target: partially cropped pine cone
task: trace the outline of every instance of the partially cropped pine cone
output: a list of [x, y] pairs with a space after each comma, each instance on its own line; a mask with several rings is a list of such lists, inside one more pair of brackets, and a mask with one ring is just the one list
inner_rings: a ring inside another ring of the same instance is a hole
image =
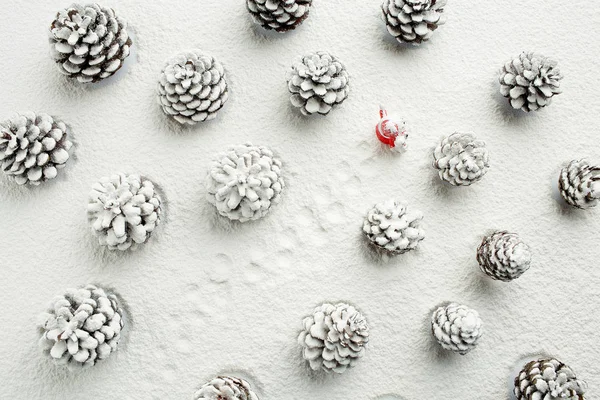
[[334, 305], [326, 303], [314, 309], [313, 315], [303, 319], [303, 330], [300, 334], [298, 340], [303, 349], [303, 356], [313, 370], [322, 370], [326, 372], [342, 373], [347, 369], [353, 367], [364, 354], [369, 338], [369, 327], [365, 318], [359, 311], [352, 306], [342, 303]]
[[532, 361], [526, 364], [514, 381], [514, 394], [518, 400], [557, 400], [561, 399], [576, 400], [585, 400], [584, 394], [587, 389], [587, 385], [584, 381], [578, 380], [573, 370], [569, 367], [556, 359], [550, 358], [546, 358]]
[[224, 376], [219, 376], [202, 386], [194, 395], [194, 400], [258, 400], [258, 396], [252, 391], [249, 383], [242, 379], [234, 377]]
[[349, 85], [349, 76], [345, 67], [338, 58], [326, 52], [321, 51], [306, 55], [294, 63], [291, 70], [288, 74], [288, 87], [291, 94], [290, 100], [293, 106], [299, 108], [303, 115], [321, 114], [326, 115], [336, 106], [342, 103], [348, 96], [350, 90]]
[[255, 23], [259, 24], [264, 28], [270, 30], [274, 30], [278, 32], [286, 32], [294, 29], [304, 21], [308, 17], [312, 0], [247, 0], [247, 7]]
[[479, 247], [477, 253], [477, 259], [481, 270], [494, 279], [507, 282], [518, 278], [530, 268], [531, 260], [531, 252], [529, 246], [521, 240], [517, 234], [507, 232], [503, 231], [499, 231], [485, 238]]
[[561, 171], [559, 179], [559, 189], [562, 196], [567, 203], [575, 207], [582, 209], [586, 209], [594, 207], [599, 204], [600, 196], [600, 166], [593, 166], [584, 160], [573, 160], [565, 167]]
[[83, 83], [97, 82], [109, 77], [121, 68], [125, 59], [129, 56], [132, 43], [127, 31], [127, 22], [116, 15], [113, 9], [103, 7], [95, 3], [85, 5], [75, 4], [69, 8], [62, 10], [58, 13], [50, 28], [49, 37], [52, 57], [56, 62], [62, 73]]
[[446, 4], [446, 0], [383, 0], [382, 8], [388, 32], [400, 43], [408, 43], [414, 45], [419, 45], [429, 40], [437, 28], [446, 22], [446, 17], [444, 13], [444, 7]]
[[450, 303], [449, 305], [440, 307], [432, 314], [432, 328], [433, 334], [439, 343], [444, 349], [453, 351], [463, 355], [474, 349], [483, 333], [481, 319], [476, 311], [465, 306], [454, 303]]
[[123, 319], [123, 312], [115, 295], [107, 293], [104, 289], [92, 285], [88, 285], [83, 288], [77, 289], [68, 289], [64, 295], [56, 297], [50, 306], [47, 312], [42, 315], [42, 322], [40, 326], [41, 337], [39, 343], [43, 351], [57, 363], [71, 367], [86, 367], [94, 365], [99, 361], [107, 358], [112, 352], [116, 351], [124, 324]]
[[434, 166], [438, 171], [441, 179], [455, 186], [468, 186], [482, 179], [489, 169], [489, 157], [485, 142], [476, 139], [474, 135], [470, 133], [462, 133], [456, 132], [448, 137], [444, 138], [434, 151]]
[[159, 225], [162, 213], [161, 199], [152, 182], [137, 175], [116, 174], [110, 177], [103, 178], [93, 187], [89, 197], [89, 203], [87, 208], [88, 216], [93, 232], [98, 238], [99, 244], [106, 246], [112, 250], [126, 250], [145, 243], [151, 236], [155, 229]]
[[64, 168], [72, 152], [73, 144], [70, 140], [70, 130], [65, 123], [46, 114], [37, 114], [29, 112], [0, 123], [0, 154], [1, 168], [9, 178], [22, 185], [27, 184], [37, 185], [56, 177], [59, 169]]
[[161, 72], [158, 87], [159, 102], [164, 112], [182, 124], [194, 125], [198, 123], [216, 118], [218, 112], [224, 105], [228, 99], [228, 86], [223, 65], [213, 57], [203, 54], [197, 50], [180, 54], [168, 60]]

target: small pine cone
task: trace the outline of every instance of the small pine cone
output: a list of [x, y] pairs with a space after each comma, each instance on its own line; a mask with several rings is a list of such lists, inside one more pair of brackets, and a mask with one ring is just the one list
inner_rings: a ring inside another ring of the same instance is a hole
[[407, 206], [399, 202], [392, 199], [374, 206], [368, 213], [363, 224], [363, 230], [369, 240], [375, 245], [382, 249], [394, 254], [402, 254], [415, 249], [420, 241], [424, 239], [424, 231], [421, 226], [421, 222], [423, 218], [423, 214], [419, 211], [408, 210]]
[[458, 353], [464, 355], [476, 347], [478, 341], [483, 333], [481, 320], [477, 311], [455, 303], [451, 303], [446, 306], [439, 307], [432, 315], [432, 328], [433, 334], [439, 343], [444, 349], [453, 351]]
[[267, 30], [274, 30], [278, 32], [286, 32], [294, 29], [304, 21], [308, 17], [312, 0], [247, 0], [247, 7], [255, 23], [260, 25]]
[[506, 63], [503, 68], [499, 80], [501, 87], [500, 91], [503, 96], [509, 99], [511, 106], [515, 109], [520, 109], [526, 112], [536, 111], [550, 104], [553, 96], [561, 93], [560, 82], [563, 77], [557, 67], [557, 62], [539, 54], [524, 52], [518, 57]]
[[489, 157], [485, 142], [476, 139], [474, 135], [470, 133], [462, 133], [456, 132], [448, 137], [444, 138], [434, 151], [434, 167], [439, 170], [439, 175], [441, 179], [455, 186], [468, 186], [482, 179], [489, 169]]
[[87, 209], [88, 216], [93, 232], [98, 238], [99, 244], [105, 246], [112, 250], [121, 250], [134, 249], [138, 246], [148, 241], [155, 229], [159, 225], [162, 214], [161, 199], [152, 182], [137, 175], [116, 174], [110, 177], [103, 178], [93, 186], [89, 196], [89, 203]]
[[112, 352], [116, 351], [124, 324], [123, 319], [123, 312], [119, 305], [115, 295], [106, 293], [104, 289], [91, 285], [78, 289], [68, 289], [64, 295], [56, 297], [46, 312], [41, 317], [42, 321], [39, 327], [41, 335], [39, 344], [43, 351], [53, 359], [57, 364], [66, 365], [70, 367], [88, 367], [94, 365], [99, 361], [107, 358]]
[[584, 160], [573, 160], [565, 167], [561, 171], [559, 179], [559, 189], [562, 196], [567, 203], [575, 207], [582, 209], [588, 209], [596, 206], [600, 199], [600, 167], [591, 165]]
[[83, 83], [90, 83], [100, 81], [111, 76], [122, 67], [125, 59], [129, 56], [132, 43], [127, 31], [127, 21], [115, 15], [114, 9], [102, 7], [95, 3], [85, 5], [75, 4], [69, 8], [62, 10], [58, 13], [50, 28], [49, 37], [51, 48], [51, 55], [62, 73]]
[[206, 183], [209, 203], [215, 205], [220, 215], [242, 222], [259, 219], [267, 215], [273, 205], [278, 204], [281, 199], [281, 194], [285, 186], [281, 171], [282, 162], [273, 156], [273, 152], [265, 147], [245, 144], [231, 147], [224, 153], [219, 154], [211, 164]]
[[344, 102], [349, 93], [349, 75], [345, 67], [338, 58], [326, 52], [311, 53], [296, 61], [288, 75], [288, 87], [291, 94], [290, 100], [293, 106], [299, 108], [303, 115], [311, 115], [316, 113], [326, 115], [336, 106]]
[[388, 32], [400, 43], [408, 43], [414, 45], [419, 45], [429, 40], [432, 36], [435, 30], [446, 22], [446, 17], [444, 13], [444, 7], [446, 4], [446, 0], [383, 0], [382, 8]]
[[258, 396], [251, 390], [249, 383], [242, 379], [234, 377], [224, 376], [219, 376], [202, 386], [194, 395], [194, 400], [258, 400]]
[[303, 356], [313, 370], [322, 370], [326, 372], [342, 373], [347, 369], [353, 367], [364, 354], [369, 338], [369, 327], [365, 318], [358, 310], [348, 304], [340, 303], [334, 305], [326, 303], [314, 309], [313, 315], [303, 319], [303, 330], [299, 336], [298, 341], [303, 350]]
[[569, 367], [556, 359], [549, 358], [532, 361], [525, 365], [514, 381], [514, 393], [517, 400], [556, 400], [560, 399], [579, 400], [585, 400], [584, 394], [587, 389], [587, 384], [583, 381], [577, 379], [573, 370]]
[[517, 234], [501, 231], [484, 238], [477, 251], [477, 259], [481, 270], [493, 279], [500, 280], [506, 282], [511, 281], [518, 278], [530, 268], [532, 255], [529, 246], [522, 241]]
[[199, 122], [207, 121], [216, 118], [218, 112], [224, 105], [228, 99], [228, 87], [225, 70], [222, 64], [211, 56], [205, 55], [199, 51], [195, 50], [180, 54], [168, 60], [161, 72], [158, 87], [158, 94], [159, 102], [164, 112], [181, 124], [195, 125]]
[[9, 120], [0, 123], [0, 160], [2, 164], [1, 168], [10, 178], [20, 185], [28, 184], [37, 185], [56, 177], [59, 169], [64, 168], [72, 152], [73, 144], [69, 139], [71, 132], [65, 123], [46, 114], [37, 114], [30, 112], [22, 115], [18, 115]]

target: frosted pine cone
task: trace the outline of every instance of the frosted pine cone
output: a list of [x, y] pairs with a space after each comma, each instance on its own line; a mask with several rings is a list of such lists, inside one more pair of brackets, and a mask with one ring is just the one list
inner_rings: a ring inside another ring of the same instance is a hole
[[559, 189], [562, 196], [567, 203], [575, 207], [582, 209], [588, 209], [596, 206], [600, 199], [600, 167], [591, 165], [584, 160], [573, 160], [564, 168], [561, 171], [559, 179]]
[[446, 22], [446, 17], [444, 14], [444, 7], [446, 4], [446, 0], [383, 0], [382, 8], [388, 32], [400, 43], [408, 43], [414, 45], [419, 45], [429, 40], [437, 28]]
[[20, 185], [27, 184], [38, 185], [57, 176], [58, 170], [64, 168], [71, 155], [73, 144], [69, 139], [71, 132], [65, 123], [46, 114], [37, 114], [30, 112], [22, 115], [18, 115], [0, 124], [0, 160], [2, 164], [2, 170], [13, 180]]
[[249, 383], [242, 379], [228, 376], [219, 376], [202, 386], [194, 395], [194, 400], [258, 400], [258, 396], [251, 390]]
[[83, 83], [97, 82], [109, 77], [121, 68], [125, 59], [129, 56], [132, 43], [127, 31], [127, 21], [115, 15], [114, 9], [102, 7], [95, 3], [85, 5], [75, 4], [69, 8], [62, 10], [58, 13], [50, 28], [49, 37], [51, 48], [51, 55], [62, 73]]
[[255, 23], [259, 24], [264, 28], [270, 30], [274, 30], [278, 32], [284, 32], [295, 29], [299, 25], [308, 17], [312, 0], [247, 0], [247, 7]]
[[439, 343], [444, 349], [453, 351], [458, 353], [464, 355], [476, 347], [478, 341], [482, 335], [482, 322], [477, 311], [469, 308], [463, 305], [459, 305], [455, 303], [450, 303], [449, 305], [440, 307], [432, 314], [432, 328], [433, 334]]
[[561, 399], [578, 400], [585, 400], [584, 394], [587, 389], [587, 384], [583, 381], [577, 380], [576, 376], [573, 370], [558, 360], [551, 358], [546, 359], [535, 360], [526, 364], [514, 381], [514, 394], [518, 400], [531, 400], [535, 399], [544, 400], [557, 400]]
[[531, 260], [531, 252], [529, 246], [522, 241], [517, 234], [501, 231], [493, 234], [485, 238], [479, 247], [477, 253], [477, 259], [481, 270], [494, 279], [506, 282], [511, 281], [518, 278], [530, 268]]
[[136, 247], [146, 242], [159, 224], [162, 212], [161, 199], [152, 182], [137, 175], [119, 174], [103, 178], [93, 187], [89, 197], [89, 203], [87, 208], [88, 216], [93, 232], [98, 236], [99, 244], [106, 246], [112, 250], [125, 250]]
[[215, 205], [220, 214], [232, 220], [243, 222], [260, 219], [266, 215], [272, 206], [279, 203], [281, 199], [281, 194], [285, 186], [284, 180], [281, 174], [281, 161], [273, 156], [272, 151], [265, 147], [247, 144], [232, 147], [226, 152], [218, 155], [216, 160], [212, 162], [206, 182], [209, 202]]
[[539, 54], [524, 52], [518, 57], [506, 63], [503, 69], [499, 80], [501, 87], [501, 94], [505, 97], [509, 99], [511, 106], [515, 109], [520, 109], [526, 112], [536, 111], [550, 104], [553, 96], [561, 93], [560, 82], [563, 77], [557, 67], [557, 62]]
[[442, 141], [436, 148], [434, 152], [434, 166], [438, 171], [441, 179], [455, 186], [468, 186], [482, 179], [489, 169], [489, 157], [485, 142], [476, 139], [474, 135], [470, 133], [461, 133], [457, 132], [442, 140]]
[[365, 318], [359, 311], [352, 306], [342, 303], [335, 305], [325, 303], [314, 310], [313, 314], [303, 320], [303, 330], [300, 334], [298, 340], [303, 349], [303, 356], [313, 370], [323, 370], [327, 372], [343, 373], [347, 368], [353, 367], [364, 354], [369, 338], [369, 327]]
[[338, 58], [326, 52], [322, 52], [311, 53], [298, 60], [293, 64], [292, 69], [288, 74], [288, 87], [291, 94], [290, 100], [293, 106], [299, 108], [303, 115], [311, 115], [317, 113], [326, 115], [336, 106], [340, 104], [349, 96], [349, 76], [344, 66]]
[[99, 361], [107, 358], [112, 352], [116, 351], [124, 324], [123, 319], [123, 312], [119, 305], [115, 295], [106, 293], [104, 289], [92, 285], [88, 285], [83, 288], [77, 289], [68, 289], [64, 295], [56, 297], [46, 313], [42, 315], [42, 322], [40, 326], [41, 337], [39, 343], [42, 350], [52, 358], [57, 364], [66, 365], [70, 367], [88, 367], [94, 365]]

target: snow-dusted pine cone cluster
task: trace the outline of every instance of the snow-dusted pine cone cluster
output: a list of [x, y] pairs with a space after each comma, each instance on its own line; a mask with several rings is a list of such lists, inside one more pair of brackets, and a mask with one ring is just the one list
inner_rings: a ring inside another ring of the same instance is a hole
[[180, 54], [168, 60], [161, 72], [158, 87], [159, 102], [164, 112], [182, 124], [194, 125], [200, 122], [214, 119], [219, 111], [224, 105], [228, 99], [228, 86], [223, 65], [213, 57], [203, 54], [199, 51], [196, 50]]
[[9, 120], [0, 123], [0, 155], [1, 167], [7, 176], [19, 184], [28, 184], [36, 185], [56, 177], [59, 169], [63, 168], [69, 160], [73, 145], [69, 139], [70, 130], [65, 123], [46, 114], [37, 114], [30, 112], [22, 115], [18, 115]]
[[125, 250], [136, 247], [146, 242], [160, 222], [162, 212], [160, 196], [152, 182], [137, 175], [116, 174], [110, 177], [103, 178], [93, 186], [89, 196], [89, 203], [87, 208], [88, 216], [93, 232], [97, 235], [100, 245], [108, 246], [111, 250]]
[[42, 316], [42, 322], [40, 326], [41, 337], [39, 343], [42, 350], [52, 358], [56, 363], [73, 367], [88, 367], [106, 358], [117, 349], [123, 326], [123, 313], [115, 295], [107, 293], [104, 289], [92, 285], [88, 285], [83, 288], [77, 289], [68, 289], [64, 295], [56, 297], [46, 312]]
[[278, 32], [284, 32], [295, 29], [299, 25], [308, 17], [312, 0], [247, 0], [247, 7], [255, 23], [259, 24], [264, 28], [270, 30], [274, 30]]
[[334, 305], [326, 303], [314, 309], [313, 315], [303, 319], [303, 330], [300, 334], [298, 340], [303, 349], [303, 356], [313, 370], [322, 370], [326, 372], [342, 373], [347, 369], [353, 367], [364, 354], [369, 338], [369, 327], [365, 318], [359, 311], [352, 306], [342, 303]]
[[93, 3], [85, 5], [75, 4], [69, 8], [59, 11], [51, 26], [49, 36], [52, 57], [56, 62], [62, 73], [83, 83], [97, 82], [111, 76], [122, 67], [124, 60], [129, 56], [132, 43], [127, 31], [127, 24], [125, 20], [115, 15], [114, 10]]
[[482, 179], [489, 169], [489, 157], [485, 142], [476, 139], [474, 135], [470, 133], [462, 133], [456, 132], [448, 137], [444, 138], [434, 151], [434, 166], [438, 171], [441, 179], [455, 186], [468, 186]]
[[562, 196], [567, 203], [577, 208], [584, 209], [595, 207], [600, 202], [600, 166], [593, 166], [584, 160], [573, 160], [565, 167], [561, 171], [559, 178], [559, 189]]
[[252, 391], [249, 383], [242, 379], [228, 376], [218, 376], [202, 386], [194, 395], [194, 400], [258, 400], [258, 396]]
[[414, 45], [418, 45], [429, 40], [432, 36], [435, 30], [446, 22], [446, 17], [444, 13], [444, 7], [448, 1], [444, 0], [384, 0], [382, 7], [384, 17], [387, 27], [388, 32], [400, 43], [408, 43]]
[[557, 62], [539, 54], [524, 52], [516, 58], [506, 63], [503, 68], [499, 81], [501, 86], [501, 94], [509, 99], [511, 106], [515, 109], [520, 109], [526, 112], [535, 111], [545, 107], [550, 104], [553, 96], [561, 93], [560, 82], [563, 77], [557, 67]]
[[587, 388], [587, 384], [584, 381], [578, 380], [573, 370], [569, 367], [556, 359], [550, 358], [545, 358], [527, 363], [515, 379], [514, 384], [514, 394], [518, 400], [557, 400], [561, 399], [570, 400], [584, 400], [584, 394]]
[[439, 307], [432, 315], [432, 328], [433, 334], [439, 343], [444, 349], [453, 351], [463, 355], [474, 349], [483, 333], [481, 320], [477, 311], [455, 303], [451, 303], [446, 306]]
[[529, 246], [521, 240], [517, 234], [503, 231], [499, 231], [485, 238], [477, 250], [477, 259], [481, 270], [494, 279], [507, 282], [518, 278], [530, 268], [532, 255]]
[[342, 103], [348, 96], [350, 90], [349, 85], [349, 75], [345, 67], [338, 58], [326, 52], [321, 51], [306, 55], [294, 63], [291, 70], [288, 74], [288, 87], [291, 94], [290, 100], [293, 106], [299, 108], [303, 115], [321, 114], [326, 115], [336, 106]]

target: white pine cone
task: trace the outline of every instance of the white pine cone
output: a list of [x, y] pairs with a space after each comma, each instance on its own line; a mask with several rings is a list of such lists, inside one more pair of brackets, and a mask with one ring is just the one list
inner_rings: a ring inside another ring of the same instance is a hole
[[64, 295], [56, 297], [46, 312], [42, 316], [40, 327], [41, 336], [39, 344], [43, 351], [48, 355], [58, 364], [74, 367], [89, 367], [106, 358], [117, 349], [124, 323], [122, 310], [115, 295], [106, 293], [104, 289], [91, 285], [78, 289], [68, 289]]
[[526, 364], [514, 381], [514, 394], [518, 400], [557, 400], [561, 399], [578, 400], [585, 400], [584, 394], [587, 389], [587, 384], [583, 381], [577, 379], [573, 370], [569, 367], [556, 359], [550, 358], [534, 360]]
[[392, 199], [376, 205], [368, 212], [363, 224], [363, 230], [369, 240], [375, 245], [385, 250], [395, 254], [402, 254], [415, 249], [418, 245], [420, 241], [424, 239], [424, 231], [421, 226], [423, 215], [420, 211], [413, 210], [409, 210], [407, 206], [395, 200]]
[[529, 246], [521, 240], [517, 234], [503, 231], [499, 231], [485, 238], [477, 250], [477, 259], [481, 270], [494, 279], [506, 282], [511, 281], [518, 278], [530, 268], [532, 255]]
[[96, 3], [86, 5], [74, 4], [69, 8], [59, 11], [50, 28], [49, 37], [51, 48], [51, 55], [62, 73], [83, 83], [97, 82], [109, 77], [121, 68], [125, 59], [129, 56], [132, 43], [127, 31], [127, 22], [116, 15], [113, 9], [102, 7]]
[[13, 180], [20, 185], [28, 184], [36, 185], [56, 177], [59, 169], [64, 168], [71, 155], [73, 144], [69, 139], [71, 132], [65, 123], [46, 114], [36, 114], [31, 111], [22, 115], [18, 115], [9, 120], [0, 123], [0, 160], [2, 164], [1, 169]]
[[481, 320], [477, 311], [455, 303], [451, 303], [446, 306], [439, 307], [432, 315], [432, 328], [433, 334], [439, 343], [444, 349], [453, 351], [463, 355], [474, 349], [483, 333]]
[[567, 203], [575, 207], [582, 209], [588, 209], [596, 206], [600, 199], [600, 167], [591, 165], [584, 160], [573, 160], [565, 167], [561, 171], [559, 179], [559, 189], [562, 196]]
[[557, 66], [557, 62], [553, 60], [536, 53], [528, 53], [524, 52], [516, 58], [506, 63], [503, 68], [499, 80], [501, 87], [500, 91], [503, 96], [509, 99], [511, 106], [515, 109], [520, 109], [526, 112], [536, 111], [550, 104], [553, 96], [561, 93], [560, 82], [563, 77]]
[[432, 36], [435, 30], [446, 22], [446, 17], [444, 13], [444, 7], [448, 1], [445, 0], [384, 0], [382, 7], [383, 12], [388, 32], [400, 43], [408, 43], [414, 45], [419, 45], [429, 40]]
[[441, 179], [455, 186], [468, 186], [482, 179], [489, 169], [489, 157], [485, 142], [476, 139], [474, 135], [470, 133], [462, 133], [456, 132], [448, 137], [444, 138], [434, 151], [434, 166], [438, 171]]
[[339, 303], [335, 305], [325, 303], [314, 310], [313, 314], [303, 320], [303, 330], [297, 339], [303, 350], [303, 356], [313, 370], [322, 370], [326, 372], [342, 373], [347, 369], [353, 367], [364, 354], [369, 338], [369, 327], [364, 316], [354, 307], [344, 303]]
[[211, 164], [206, 183], [207, 194], [209, 202], [215, 206], [221, 215], [242, 222], [259, 219], [267, 215], [272, 206], [279, 203], [281, 199], [281, 194], [285, 186], [281, 171], [282, 162], [273, 156], [272, 151], [265, 147], [248, 144], [231, 147], [224, 153], [219, 154]]
[[199, 122], [207, 121], [216, 118], [218, 112], [224, 105], [228, 99], [228, 86], [223, 65], [213, 57], [202, 54], [198, 49], [177, 55], [167, 60], [161, 72], [158, 87], [158, 98], [163, 111], [181, 124], [195, 125]]
[[202, 386], [194, 395], [194, 400], [258, 400], [258, 396], [252, 391], [249, 383], [242, 379], [234, 377], [224, 376], [219, 376]]
[[338, 58], [326, 52], [322, 51], [306, 55], [294, 62], [291, 70], [288, 74], [288, 87], [291, 94], [290, 100], [293, 106], [299, 108], [303, 115], [311, 115], [316, 113], [326, 115], [336, 106], [342, 103], [348, 96], [350, 90], [349, 85], [349, 75], [345, 67]]
[[110, 177], [103, 178], [93, 186], [89, 196], [89, 203], [87, 209], [88, 217], [93, 231], [98, 238], [99, 244], [105, 246], [112, 250], [126, 250], [130, 248], [135, 248], [149, 239], [160, 222], [162, 212], [161, 199], [152, 182], [137, 175], [116, 174]]
[[286, 32], [294, 29], [304, 21], [308, 17], [312, 0], [247, 0], [247, 7], [255, 23], [260, 25], [267, 30], [274, 30], [278, 32]]

